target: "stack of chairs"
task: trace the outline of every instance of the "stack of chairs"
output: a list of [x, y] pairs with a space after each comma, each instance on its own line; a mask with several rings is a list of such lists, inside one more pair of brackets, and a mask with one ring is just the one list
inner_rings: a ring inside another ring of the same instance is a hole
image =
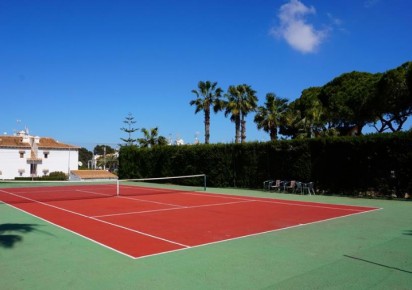
[[276, 180], [267, 180], [263, 182], [263, 186], [264, 190], [269, 191], [283, 192], [294, 193], [306, 194], [311, 195], [315, 195], [314, 184], [313, 182], [304, 183], [299, 181], [294, 180], [288, 181], [283, 181], [278, 179]]
[[313, 182], [308, 182], [310, 183], [305, 183], [303, 187], [303, 193], [304, 195], [306, 191], [310, 196], [311, 194], [315, 195], [314, 184]]

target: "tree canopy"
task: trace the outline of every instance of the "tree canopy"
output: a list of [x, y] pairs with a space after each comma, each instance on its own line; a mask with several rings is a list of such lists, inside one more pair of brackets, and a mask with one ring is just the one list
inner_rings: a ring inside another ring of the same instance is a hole
[[159, 136], [158, 133], [158, 127], [154, 127], [156, 128], [152, 128], [149, 130], [145, 128], [142, 128], [141, 131], [143, 134], [143, 138], [138, 138], [137, 140], [140, 146], [141, 147], [145, 148], [149, 148], [157, 146], [163, 146], [168, 144], [168, 143], [167, 139], [163, 136]]
[[235, 124], [235, 143], [245, 142], [246, 136], [246, 116], [252, 112], [256, 112], [254, 119], [258, 129], [262, 129], [269, 134], [271, 140], [276, 140], [281, 135], [291, 138], [309, 138], [326, 136], [349, 135], [361, 135], [366, 126], [373, 128], [378, 132], [395, 132], [403, 130], [406, 121], [412, 114], [412, 62], [406, 62], [400, 66], [382, 73], [375, 73], [354, 71], [341, 74], [322, 86], [305, 88], [298, 98], [289, 103], [287, 99], [277, 97], [275, 93], [267, 93], [264, 104], [259, 106], [257, 92], [248, 85], [230, 85], [221, 100], [222, 89], [216, 87], [218, 83], [204, 82], [198, 82], [199, 90], [193, 90], [197, 98], [189, 103], [196, 106], [196, 112], [205, 111], [205, 143], [209, 143], [210, 129], [210, 109], [212, 105], [215, 112], [222, 110], [226, 116]]
[[257, 125], [258, 129], [263, 129], [264, 131], [269, 133], [271, 140], [276, 140], [278, 137], [278, 128], [282, 124], [286, 112], [288, 107], [288, 100], [284, 98], [278, 98], [275, 93], [268, 93], [266, 96], [266, 100], [264, 106], [260, 106], [257, 108], [257, 112], [254, 118], [254, 121]]
[[89, 161], [92, 160], [93, 156], [93, 153], [87, 149], [83, 147], [79, 149], [79, 160], [81, 163], [80, 169], [81, 168], [87, 168], [88, 164]]
[[407, 62], [396, 68], [385, 72], [377, 83], [377, 95], [375, 104], [378, 117], [381, 123], [381, 128], [377, 131], [382, 132], [388, 129], [393, 132], [400, 131], [407, 119], [412, 113], [412, 101], [411, 78], [412, 62]]
[[110, 146], [106, 145], [96, 145], [94, 148], [93, 153], [96, 155], [112, 154], [116, 152], [116, 150]]
[[235, 123], [235, 143], [245, 142], [246, 136], [246, 121], [245, 117], [251, 112], [256, 110], [258, 99], [256, 95], [256, 91], [253, 90], [250, 85], [243, 84], [241, 85], [233, 86], [229, 86], [229, 87], [225, 96], [226, 100], [222, 104], [225, 111], [225, 116], [230, 116], [230, 120]]
[[222, 92], [223, 92], [221, 88], [217, 86], [217, 82], [205, 81], [207, 82], [199, 81], [197, 90], [191, 90], [196, 95], [196, 99], [190, 101], [190, 105], [195, 105], [195, 113], [202, 111], [204, 112], [205, 136], [205, 144], [208, 144], [210, 139], [210, 118], [211, 106], [215, 113], [222, 109], [222, 102], [220, 99]]
[[357, 135], [361, 134], [364, 126], [368, 123], [375, 121], [373, 104], [373, 100], [376, 93], [376, 83], [380, 76], [369, 73], [355, 71], [343, 74], [325, 85], [320, 92], [319, 98], [326, 110], [327, 118], [333, 128], [336, 128], [343, 135], [347, 135], [350, 131]]

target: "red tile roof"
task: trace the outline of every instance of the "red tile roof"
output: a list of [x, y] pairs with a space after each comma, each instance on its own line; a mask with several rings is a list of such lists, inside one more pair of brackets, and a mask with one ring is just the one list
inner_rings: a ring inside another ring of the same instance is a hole
[[67, 144], [61, 143], [51, 138], [40, 138], [40, 140], [38, 146], [37, 144], [38, 148], [42, 149], [49, 148], [47, 149], [62, 148], [68, 149], [71, 148], [80, 148], [77, 146], [75, 146]]
[[71, 173], [82, 179], [117, 179], [118, 177], [114, 174], [108, 171], [104, 170], [72, 170]]
[[[23, 142], [23, 137], [19, 136], [0, 136], [0, 148], [31, 148], [30, 144], [27, 142]], [[40, 138], [38, 143], [37, 146], [39, 149], [80, 149], [78, 148], [80, 147], [67, 144], [61, 143], [51, 138]]]
[[22, 137], [12, 136], [1, 136], [0, 139], [0, 147], [15, 148], [30, 148], [30, 144], [28, 143], [24, 143]]

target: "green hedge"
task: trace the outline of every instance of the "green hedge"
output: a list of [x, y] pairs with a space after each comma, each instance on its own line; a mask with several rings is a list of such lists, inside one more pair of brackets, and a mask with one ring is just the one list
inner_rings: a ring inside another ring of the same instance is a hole
[[132, 178], [157, 177], [187, 175], [203, 173], [207, 174], [208, 186], [220, 187], [258, 188], [262, 186], [262, 181], [277, 176], [283, 179], [291, 178], [310, 181], [310, 156], [306, 143], [281, 142], [277, 143], [262, 143], [228, 144], [185, 146], [164, 146], [151, 149], [128, 146], [121, 147], [119, 158], [119, 179]]
[[[360, 137], [348, 137], [301, 140], [292, 140], [260, 143], [195, 145], [175, 146], [163, 146], [150, 149], [131, 146], [121, 147], [119, 159], [119, 175], [120, 179], [186, 175], [203, 173], [207, 175], [209, 187], [262, 188], [262, 181], [269, 179], [296, 180], [306, 182], [311, 181], [315, 182], [317, 190], [327, 193], [357, 195], [361, 192], [373, 192], [384, 195], [392, 195], [395, 188], [399, 195], [408, 192], [412, 192], [411, 172], [412, 156], [412, 132], [407, 132], [393, 134], [379, 134]], [[391, 171], [395, 171], [396, 178], [391, 178]]]
[[[412, 133], [404, 133], [371, 135], [359, 137], [310, 140], [310, 150], [312, 158], [312, 177], [317, 183], [317, 187], [329, 192], [349, 194], [357, 194], [360, 192], [372, 192], [384, 195], [392, 195], [394, 190], [401, 196], [406, 192], [411, 192], [412, 184], [410, 180], [412, 175], [411, 167], [412, 155]], [[391, 171], [395, 172], [395, 178], [392, 178]]]
[[39, 177], [15, 177], [15, 180], [19, 180], [23, 181], [27, 180], [44, 181], [59, 181], [68, 180], [68, 178], [66, 174], [62, 172], [58, 171], [54, 172], [52, 172], [48, 175], [46, 175]]

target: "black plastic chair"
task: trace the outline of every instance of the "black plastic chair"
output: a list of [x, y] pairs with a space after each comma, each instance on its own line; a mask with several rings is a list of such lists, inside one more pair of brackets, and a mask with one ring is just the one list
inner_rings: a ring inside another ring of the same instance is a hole
[[314, 184], [313, 182], [311, 182], [303, 184], [303, 193], [307, 192], [310, 196], [311, 194], [315, 195]]
[[263, 182], [263, 189], [266, 190], [270, 191], [270, 189], [272, 185], [272, 183], [275, 181], [271, 180], [267, 180]]
[[295, 193], [300, 192], [298, 193], [303, 194], [303, 191], [302, 182], [296, 182], [296, 184], [294, 190]]

